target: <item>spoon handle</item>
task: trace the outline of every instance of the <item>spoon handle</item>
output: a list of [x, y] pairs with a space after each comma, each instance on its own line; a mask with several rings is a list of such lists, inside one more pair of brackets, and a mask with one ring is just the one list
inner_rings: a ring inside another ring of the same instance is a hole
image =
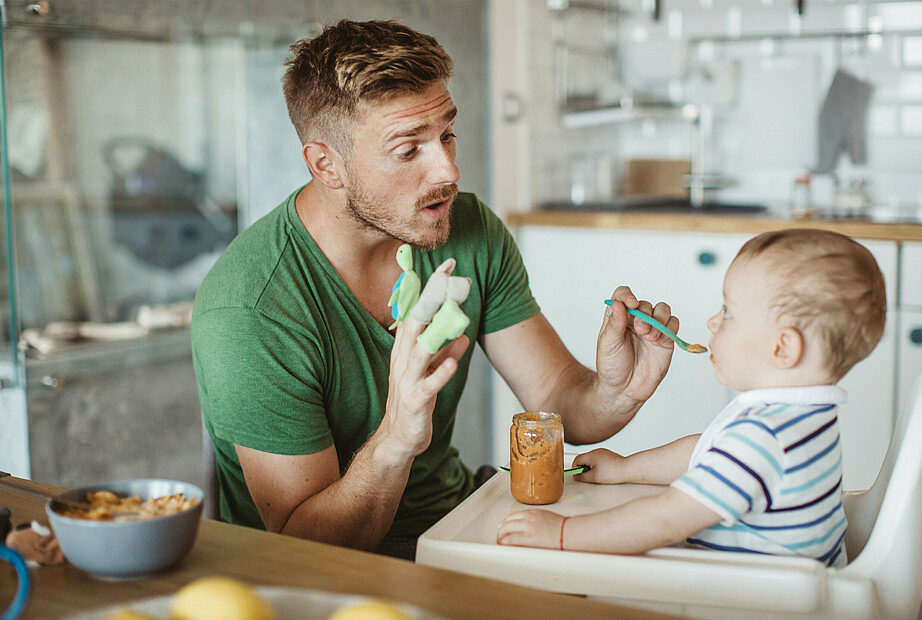
[[[683, 350], [694, 353], [703, 353], [707, 351], [706, 347], [696, 344], [690, 344], [681, 339], [672, 331], [664, 325], [652, 317], [637, 310], [632, 308], [626, 308], [628, 313], [642, 320], [665, 334], [682, 348]], [[606, 299], [605, 304], [611, 306], [612, 304], [612, 299]]]
[[23, 487], [4, 479], [11, 476], [6, 472], [0, 472], [0, 483], [5, 488], [20, 494], [47, 500], [51, 500], [83, 510], [87, 510], [91, 508], [89, 504], [77, 501], [65, 499], [48, 492]]
[[667, 335], [674, 340], [684, 342], [677, 335], [664, 325], [652, 317], [632, 308], [626, 308], [627, 312], [632, 315], [639, 318]]

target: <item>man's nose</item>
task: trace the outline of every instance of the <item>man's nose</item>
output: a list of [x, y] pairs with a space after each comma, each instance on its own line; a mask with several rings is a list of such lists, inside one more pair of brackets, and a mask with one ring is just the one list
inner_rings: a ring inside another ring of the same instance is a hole
[[448, 146], [437, 150], [431, 170], [431, 181], [436, 185], [455, 183], [460, 179], [460, 171], [455, 162], [456, 153], [454, 147]]

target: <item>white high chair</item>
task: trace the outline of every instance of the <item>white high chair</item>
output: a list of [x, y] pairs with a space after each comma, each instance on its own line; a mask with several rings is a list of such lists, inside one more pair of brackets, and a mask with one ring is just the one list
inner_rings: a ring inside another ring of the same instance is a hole
[[590, 596], [692, 617], [740, 617], [742, 609], [746, 618], [767, 617], [919, 619], [922, 596], [922, 379], [920, 375], [897, 422], [880, 473], [870, 490], [846, 493], [844, 504], [848, 519], [846, 547], [850, 562], [843, 570], [829, 569], [814, 560], [686, 549], [660, 549], [639, 557], [625, 557], [618, 574], [599, 575], [599, 580], [608, 584], [608, 593], [603, 595], [597, 587]]
[[[540, 589], [577, 594], [665, 613], [695, 618], [851, 618], [918, 619], [922, 600], [922, 380], [920, 376], [897, 423], [878, 478], [869, 490], [845, 495], [845, 508], [849, 522], [845, 543], [850, 563], [843, 569], [831, 569], [812, 559], [679, 548], [658, 549], [636, 557], [495, 545], [495, 526], [509, 513], [508, 482], [492, 480], [423, 535], [417, 549], [417, 562], [518, 583]], [[591, 484], [585, 491], [571, 485], [573, 502], [588, 502], [589, 490], [601, 493], [607, 490]]]

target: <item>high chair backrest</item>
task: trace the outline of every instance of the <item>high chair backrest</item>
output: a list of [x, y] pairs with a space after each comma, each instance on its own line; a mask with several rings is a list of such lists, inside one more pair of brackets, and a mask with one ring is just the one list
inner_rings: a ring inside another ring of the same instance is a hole
[[866, 576], [874, 581], [884, 618], [917, 618], [922, 600], [922, 375], [916, 381], [893, 432], [887, 454], [877, 479], [868, 492], [847, 494], [844, 504], [849, 523], [845, 546], [851, 561], [845, 571]]

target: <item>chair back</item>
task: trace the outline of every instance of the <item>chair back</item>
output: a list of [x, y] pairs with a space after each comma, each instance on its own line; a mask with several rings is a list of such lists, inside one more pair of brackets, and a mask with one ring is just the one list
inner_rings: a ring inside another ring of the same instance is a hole
[[851, 561], [844, 572], [862, 575], [874, 581], [882, 618], [918, 618], [922, 599], [922, 375], [916, 381], [909, 398], [895, 426], [883, 465], [876, 481], [867, 492], [846, 494], [845, 507], [849, 523], [846, 547]]

